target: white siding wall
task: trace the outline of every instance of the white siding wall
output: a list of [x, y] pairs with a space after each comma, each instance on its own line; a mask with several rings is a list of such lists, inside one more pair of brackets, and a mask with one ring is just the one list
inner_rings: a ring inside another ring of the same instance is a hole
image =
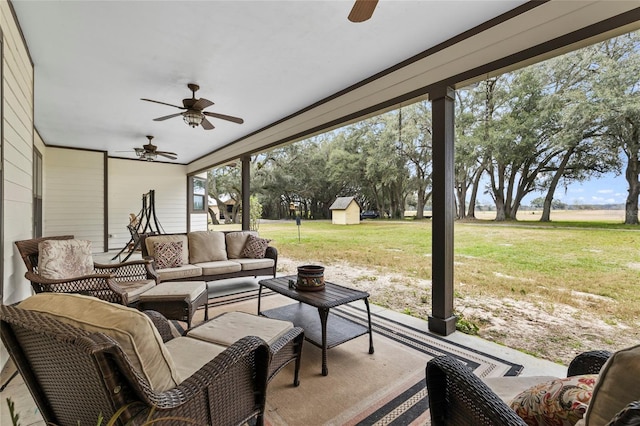
[[160, 224], [166, 233], [173, 233], [186, 232], [187, 216], [187, 189], [186, 166], [133, 160], [126, 160], [110, 158], [108, 162], [109, 182], [108, 198], [109, 208], [109, 234], [113, 237], [109, 237], [109, 250], [117, 250], [122, 249], [131, 237], [127, 229], [130, 213], [138, 214], [142, 207], [142, 195], [148, 193], [151, 189], [155, 190], [155, 206], [156, 216]]
[[358, 204], [353, 200], [347, 207], [346, 209], [342, 210], [336, 209], [331, 211], [332, 217], [332, 224], [343, 225], [360, 224], [360, 210]]
[[354, 200], [348, 206], [345, 212], [345, 224], [360, 224], [360, 209], [358, 205]]
[[208, 231], [208, 214], [196, 213], [192, 213], [190, 216], [190, 227], [189, 231]]
[[[32, 238], [32, 167], [33, 125], [33, 68], [7, 1], [0, 1], [0, 26], [2, 34], [3, 59], [2, 80], [2, 118], [3, 138], [2, 142], [3, 162], [3, 192], [1, 196], [3, 205], [3, 236], [2, 247], [3, 275], [2, 279], [3, 291], [3, 303], [10, 304], [21, 300], [31, 294], [30, 285], [24, 278], [25, 268], [13, 242], [17, 240]], [[2, 350], [3, 365], [6, 353]]]
[[91, 241], [93, 252], [103, 252], [105, 247], [104, 240], [104, 162], [105, 154], [101, 152], [87, 151], [71, 149], [47, 147], [44, 162], [45, 178], [44, 185], [45, 195], [43, 205], [44, 215], [43, 236], [72, 234], [77, 238]]
[[332, 224], [343, 225], [347, 224], [346, 223], [346, 215], [345, 210], [337, 210], [337, 209], [331, 211], [332, 217]]

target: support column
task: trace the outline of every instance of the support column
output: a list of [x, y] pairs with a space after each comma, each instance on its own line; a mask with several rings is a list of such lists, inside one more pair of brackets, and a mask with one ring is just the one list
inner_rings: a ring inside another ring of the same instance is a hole
[[455, 332], [456, 318], [453, 314], [453, 291], [454, 217], [455, 212], [454, 187], [454, 91], [451, 87], [440, 86], [428, 93], [432, 103], [433, 166], [432, 217], [432, 314], [428, 319], [428, 327], [430, 331], [443, 335], [448, 335]]
[[250, 155], [245, 155], [241, 157], [241, 177], [242, 199], [242, 230], [250, 230], [250, 159]]

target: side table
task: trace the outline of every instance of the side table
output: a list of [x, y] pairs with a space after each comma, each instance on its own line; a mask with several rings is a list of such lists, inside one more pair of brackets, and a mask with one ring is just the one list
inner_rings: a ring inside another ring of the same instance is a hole
[[[368, 299], [369, 293], [328, 282], [325, 282], [325, 289], [318, 291], [300, 291], [294, 288], [289, 288], [289, 280], [296, 281], [296, 276], [287, 276], [259, 281], [258, 314], [273, 318], [290, 321], [296, 326], [304, 329], [304, 335], [306, 340], [322, 349], [322, 375], [328, 375], [327, 358], [327, 350], [364, 334], [369, 334], [369, 355], [374, 353], [372, 334], [370, 309]], [[359, 300], [363, 300], [367, 309], [368, 327], [363, 326], [348, 319], [330, 313], [330, 309]], [[264, 287], [302, 303], [288, 305], [261, 312], [261, 298], [263, 287]]]

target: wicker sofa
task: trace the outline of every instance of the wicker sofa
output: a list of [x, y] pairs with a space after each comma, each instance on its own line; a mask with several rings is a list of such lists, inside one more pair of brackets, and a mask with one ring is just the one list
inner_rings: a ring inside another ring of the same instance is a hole
[[141, 250], [144, 258], [153, 260], [154, 271], [158, 278], [158, 283], [162, 281], [190, 281], [197, 280], [208, 281], [247, 276], [276, 275], [277, 258], [278, 254], [276, 248], [268, 245], [269, 241], [258, 236], [257, 232], [249, 231], [197, 231], [188, 233], [153, 235], [141, 235]]

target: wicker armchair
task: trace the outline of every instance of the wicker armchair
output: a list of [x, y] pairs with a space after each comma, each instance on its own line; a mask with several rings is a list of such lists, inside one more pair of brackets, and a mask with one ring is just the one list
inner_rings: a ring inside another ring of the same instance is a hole
[[47, 279], [38, 274], [39, 243], [46, 240], [66, 240], [73, 239], [73, 235], [64, 235], [17, 241], [15, 243], [27, 269], [25, 276], [30, 282], [35, 293], [47, 292], [76, 293], [90, 295], [108, 301], [125, 305], [134, 305], [138, 300], [140, 294], [158, 281], [150, 261], [144, 260], [113, 264], [102, 264], [94, 263], [94, 273], [70, 279]]
[[[497, 426], [505, 425], [524, 426], [528, 425], [510, 407], [466, 366], [451, 356], [446, 355], [434, 358], [427, 363], [426, 372], [426, 381], [428, 392], [431, 421], [432, 426], [452, 425]], [[597, 374], [610, 356], [611, 352], [603, 351], [591, 351], [578, 355], [570, 364], [568, 370], [568, 376], [591, 374]], [[638, 401], [633, 401], [609, 425], [616, 426], [635, 424], [640, 424], [640, 413]]]
[[[257, 337], [246, 337], [233, 344], [175, 387], [161, 392], [152, 390], [151, 385], [132, 364], [120, 345], [113, 338], [98, 332], [91, 333], [58, 321], [41, 312], [3, 305], [0, 313], [1, 323], [1, 338], [14, 361], [47, 424], [66, 425], [95, 425], [100, 415], [105, 419], [118, 418], [116, 424], [149, 424], [153, 418], [159, 425], [239, 425], [255, 418], [258, 425], [263, 425], [269, 360], [269, 347]], [[168, 323], [157, 314], [151, 319], [160, 326], [160, 333], [165, 341], [172, 339]]]

